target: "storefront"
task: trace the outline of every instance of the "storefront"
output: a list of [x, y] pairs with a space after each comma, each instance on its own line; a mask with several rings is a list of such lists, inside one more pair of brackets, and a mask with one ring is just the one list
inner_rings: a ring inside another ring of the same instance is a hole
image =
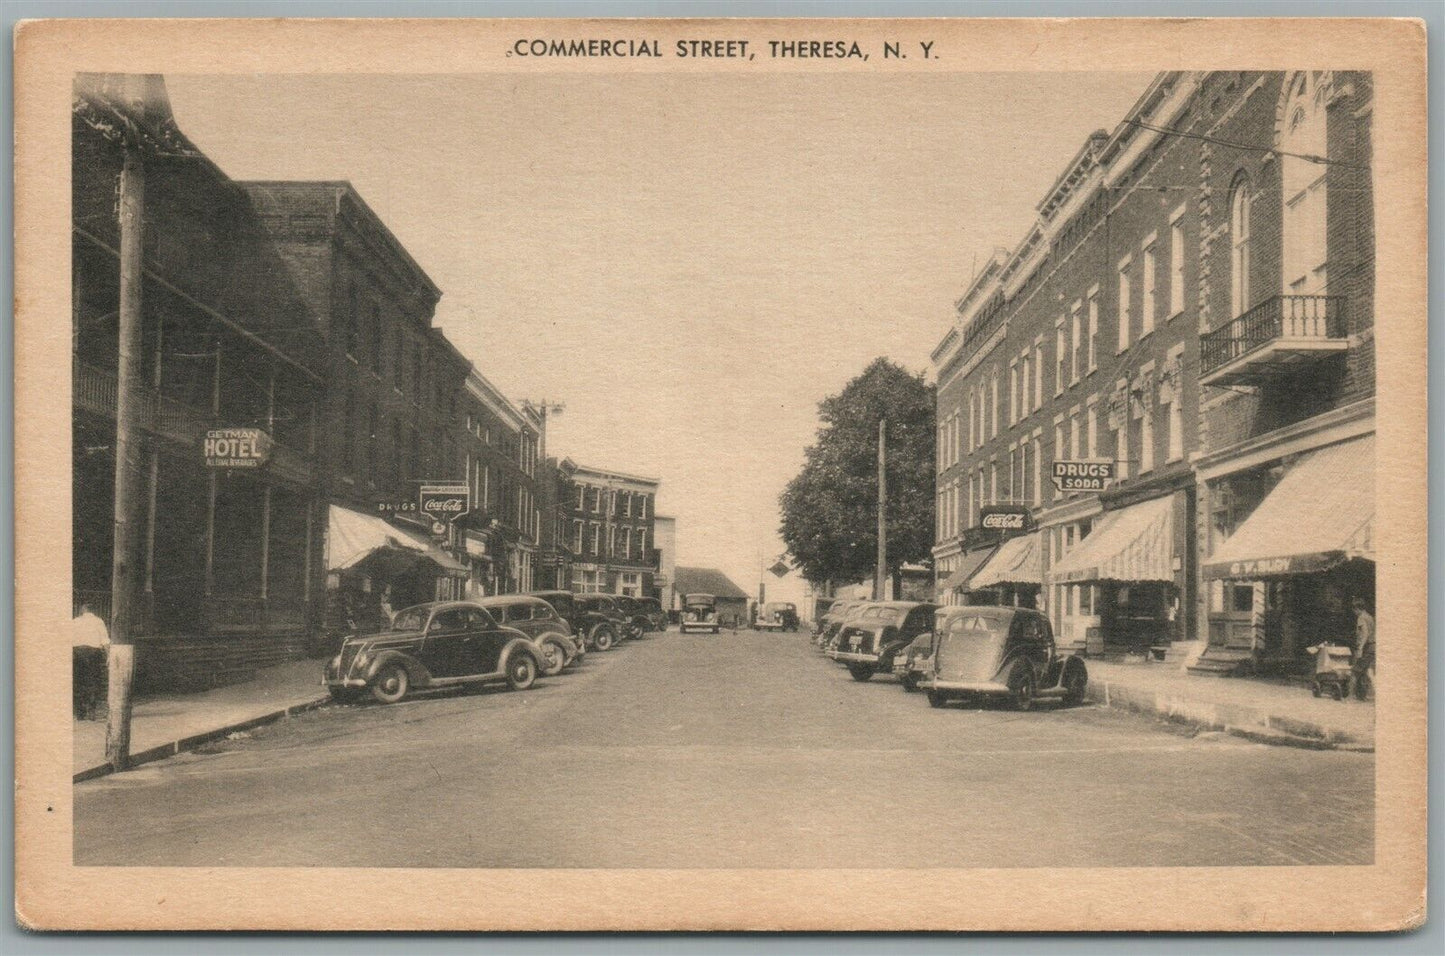
[[944, 605], [962, 605], [993, 602], [974, 600], [972, 595], [967, 593], [969, 582], [975, 573], [996, 551], [996, 546], [992, 543], [962, 552], [945, 559], [951, 566], [946, 575], [939, 583], [937, 591], [937, 603]]
[[1249, 652], [1256, 670], [1290, 672], [1308, 664], [1306, 648], [1325, 640], [1352, 644], [1354, 624], [1351, 601], [1359, 596], [1373, 613], [1375, 582], [1373, 535], [1375, 436], [1368, 435], [1303, 453], [1293, 460], [1223, 478], [1210, 491], [1219, 515], [1228, 510], [1239, 517], [1231, 532], [1215, 548], [1203, 568], [1209, 596], [1209, 646]]
[[395, 611], [417, 603], [460, 596], [462, 587], [471, 570], [420, 532], [398, 527], [379, 517], [332, 504], [328, 512], [328, 532], [326, 544], [327, 590], [327, 633], [333, 635], [384, 627], [387, 623], [384, 607]]
[[1041, 532], [1036, 532], [1010, 538], [993, 551], [968, 581], [969, 604], [990, 604], [1034, 608], [1038, 606], [1042, 582], [1042, 569], [1040, 552]]
[[1187, 510], [1184, 491], [1099, 513], [1084, 533], [1049, 570], [1047, 577], [1052, 593], [1052, 616], [1060, 642], [1084, 647], [1090, 655], [1121, 653], [1159, 656], [1167, 645], [1185, 639], [1181, 618], [1181, 595], [1185, 586], [1184, 549], [1180, 540]]

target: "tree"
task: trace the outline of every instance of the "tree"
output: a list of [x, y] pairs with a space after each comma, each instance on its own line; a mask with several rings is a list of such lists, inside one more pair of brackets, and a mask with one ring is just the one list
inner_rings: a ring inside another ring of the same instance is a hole
[[885, 504], [890, 575], [896, 575], [903, 564], [927, 560], [934, 536], [935, 390], [923, 378], [886, 359], [879, 357], [838, 393], [819, 403], [820, 426], [817, 442], [806, 450], [804, 467], [780, 495], [781, 538], [808, 581], [854, 582], [872, 577], [876, 556], [877, 470], [877, 429], [880, 418], [887, 419], [887, 498]]

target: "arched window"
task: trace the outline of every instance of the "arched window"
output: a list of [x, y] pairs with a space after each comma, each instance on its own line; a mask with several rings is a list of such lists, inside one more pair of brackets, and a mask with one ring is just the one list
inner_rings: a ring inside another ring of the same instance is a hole
[[1290, 294], [1321, 294], [1325, 289], [1327, 252], [1326, 233], [1326, 164], [1305, 157], [1325, 157], [1328, 151], [1326, 129], [1327, 84], [1321, 81], [1322, 74], [1299, 72], [1290, 78], [1284, 99], [1279, 140], [1283, 194], [1283, 285]]
[[1236, 183], [1232, 192], [1230, 204], [1231, 268], [1231, 317], [1238, 317], [1250, 306], [1249, 266], [1250, 262], [1250, 219], [1251, 201], [1248, 181], [1241, 177]]

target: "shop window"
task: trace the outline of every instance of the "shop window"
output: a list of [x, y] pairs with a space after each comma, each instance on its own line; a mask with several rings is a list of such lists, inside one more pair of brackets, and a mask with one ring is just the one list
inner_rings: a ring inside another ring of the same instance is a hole
[[1094, 612], [1094, 585], [1081, 585], [1078, 589], [1079, 592], [1077, 613], [1082, 616], [1091, 616]]
[[1254, 587], [1250, 585], [1234, 585], [1229, 588], [1232, 593], [1231, 610], [1237, 613], [1252, 613], [1254, 604]]

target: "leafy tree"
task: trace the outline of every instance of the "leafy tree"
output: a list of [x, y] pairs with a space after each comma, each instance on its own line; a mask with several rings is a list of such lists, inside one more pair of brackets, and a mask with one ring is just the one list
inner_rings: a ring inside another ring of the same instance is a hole
[[902, 565], [928, 559], [934, 535], [935, 391], [923, 378], [886, 359], [877, 358], [838, 394], [819, 403], [820, 426], [817, 442], [806, 450], [804, 467], [781, 494], [781, 538], [808, 581], [852, 582], [871, 578], [875, 569], [877, 537], [877, 429], [880, 418], [886, 418], [887, 478], [886, 515], [889, 575], [897, 574]]

